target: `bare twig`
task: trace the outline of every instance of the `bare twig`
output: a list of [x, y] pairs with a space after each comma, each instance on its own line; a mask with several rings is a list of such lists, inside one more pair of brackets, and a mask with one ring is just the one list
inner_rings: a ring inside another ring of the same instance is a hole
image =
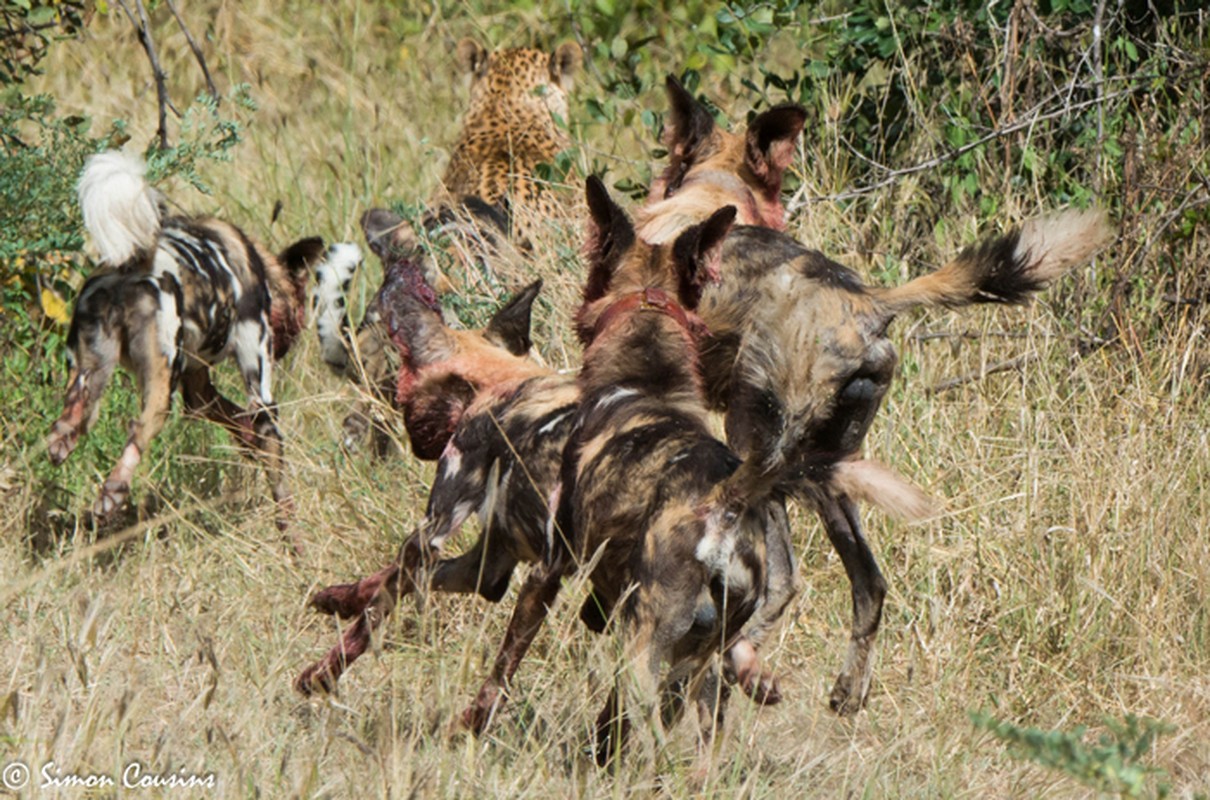
[[165, 74], [160, 65], [150, 31], [150, 23], [142, 0], [135, 0], [138, 20], [132, 12], [126, 0], [117, 0], [131, 23], [139, 33], [140, 41], [151, 64], [157, 91], [158, 113], [158, 124], [157, 135], [162, 149], [169, 149], [167, 126], [167, 109], [172, 108], [179, 118], [180, 113], [172, 104], [167, 91]]
[[800, 190], [787, 206], [789, 214], [795, 212], [804, 205], [813, 202], [831, 202], [856, 198], [888, 186], [901, 177], [935, 168], [987, 143], [1035, 125], [1040, 122], [1064, 116], [1085, 108], [1132, 93], [1135, 88], [1127, 88], [1102, 97], [1076, 103], [1066, 104], [1055, 110], [1044, 113], [1039, 111], [1009, 125], [999, 128], [972, 142], [912, 166], [896, 170], [887, 169], [887, 177], [875, 183], [846, 192], [833, 195], [807, 198], [800, 197], [804, 192]]
[[208, 91], [216, 105], [220, 103], [220, 98], [202, 52], [178, 11], [174, 0], [165, 0], [185, 37], [204, 75]]
[[992, 374], [1020, 368], [1024, 366], [1037, 358], [1037, 354], [1032, 352], [990, 365], [978, 371], [942, 381], [927, 389], [927, 394], [934, 395], [971, 383], [978, 381]]
[[1029, 333], [1018, 331], [990, 331], [984, 332], [967, 330], [969, 331], [960, 331], [924, 332], [913, 335], [911, 339], [916, 342], [922, 342], [943, 339], [964, 339], [977, 340], [985, 338], [998, 338], [1021, 339], [1029, 337]]

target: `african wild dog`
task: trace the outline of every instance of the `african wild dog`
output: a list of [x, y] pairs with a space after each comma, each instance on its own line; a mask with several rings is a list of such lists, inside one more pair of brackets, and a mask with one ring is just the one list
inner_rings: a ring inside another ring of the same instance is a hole
[[[387, 278], [376, 302], [404, 360], [398, 401], [415, 451], [423, 456], [442, 450], [423, 523], [402, 547], [396, 561], [362, 581], [328, 587], [314, 596], [310, 604], [322, 612], [355, 619], [326, 657], [304, 670], [294, 684], [303, 694], [333, 689], [342, 672], [368, 648], [373, 634], [402, 596], [420, 590], [476, 592], [493, 603], [500, 599], [518, 562], [535, 563], [550, 560], [547, 500], [557, 483], [558, 471], [580, 393], [575, 379], [516, 358], [529, 348], [528, 328], [530, 308], [538, 286], [531, 286], [499, 312], [484, 332], [451, 331], [444, 326], [422, 269], [409, 259], [396, 256], [388, 265]], [[729, 675], [757, 702], [776, 702], [776, 683], [758, 670], [751, 648], [740, 642], [728, 652]], [[446, 541], [475, 512], [485, 527], [479, 540], [465, 555], [433, 562]], [[521, 657], [506, 650], [494, 668], [493, 679], [501, 688], [511, 678]], [[592, 597], [584, 604], [582, 618], [593, 630], [603, 630], [606, 618]], [[482, 729], [491, 701], [482, 712], [469, 708], [464, 718], [473, 729]], [[540, 570], [533, 572], [525, 586], [541, 578]]]
[[[578, 383], [581, 396], [560, 470], [560, 484], [550, 499], [555, 523], [548, 533], [545, 556], [522, 588], [494, 669], [463, 718], [476, 731], [487, 722], [558, 593], [563, 578], [594, 558], [589, 601], [599, 619], [608, 620], [619, 606], [629, 630], [629, 649], [644, 702], [654, 698], [662, 663], [670, 661], [671, 671], [663, 685], [669, 721], [679, 713], [685, 690], [697, 700], [706, 736], [717, 718], [711, 654], [723, 653], [728, 666], [751, 684], [762, 674], [754, 651], [742, 638], [742, 626], [765, 598], [764, 532], [735, 524], [746, 508], [776, 486], [776, 477], [743, 466], [724, 444], [711, 435], [697, 365], [697, 339], [707, 332], [693, 312], [705, 283], [715, 277], [720, 247], [736, 216], [731, 206], [683, 232], [670, 247], [654, 248], [639, 241], [627, 216], [613, 203], [600, 180], [589, 178], [587, 196], [592, 225], [589, 241], [589, 274], [576, 327], [586, 348]], [[831, 452], [806, 456], [796, 467], [810, 480], [875, 494], [884, 483], [920, 499], [891, 474], [869, 462], [833, 460]], [[599, 719], [601, 761], [607, 760], [616, 746], [612, 733], [616, 695]]]
[[[78, 190], [84, 218], [105, 270], [88, 278], [79, 295], [68, 336], [69, 385], [63, 413], [54, 424], [48, 440], [49, 457], [56, 465], [63, 462], [96, 419], [100, 397], [119, 362], [135, 373], [143, 406], [119, 461], [100, 490], [93, 514], [103, 522], [126, 502], [135, 468], [168, 416], [173, 391], [179, 384], [188, 410], [222, 425], [244, 446], [262, 454], [271, 484], [279, 528], [286, 528], [292, 508], [271, 386], [272, 363], [284, 355], [304, 325], [306, 285], [310, 269], [325, 253], [322, 239], [302, 239], [275, 258], [231, 224], [207, 217], [166, 217], [159, 194], [145, 181], [143, 162], [114, 150], [88, 159]], [[246, 411], [219, 394], [211, 382], [209, 368], [229, 355], [237, 361], [250, 400]]]
[[[1113, 233], [1102, 212], [1067, 212], [1031, 220], [1002, 236], [992, 236], [964, 250], [948, 266], [895, 288], [866, 287], [854, 272], [770, 228], [781, 208], [768, 203], [759, 227], [736, 226], [723, 247], [720, 285], [706, 287], [699, 312], [712, 334], [701, 349], [702, 372], [710, 405], [726, 411], [726, 440], [738, 455], [773, 472], [789, 469], [804, 452], [832, 451], [841, 457], [858, 452], [894, 373], [897, 355], [885, 331], [896, 316], [920, 306], [958, 307], [981, 302], [1019, 303], [1101, 250]], [[639, 218], [640, 235], [654, 243], [669, 241], [720, 202], [747, 202], [780, 185], [780, 172], [789, 161], [791, 142], [782, 141], [769, 151], [769, 171], [753, 170], [729, 134], [718, 130], [710, 113], [672, 79], [668, 85], [673, 114], [666, 141], [672, 162]], [[853, 623], [848, 655], [830, 696], [830, 706], [840, 714], [854, 713], [866, 704], [872, 671], [872, 651], [887, 587], [863, 534], [854, 498], [839, 492], [820, 492], [818, 486], [795, 487], [789, 480], [780, 493], [815, 506], [829, 538], [840, 555], [852, 585]], [[792, 599], [795, 573], [783, 498], [775, 496], [750, 522], [757, 527], [775, 524], [783, 541], [784, 558], [770, 558], [771, 611]], [[747, 632], [758, 644], [779, 611], [753, 619]]]
[[[548, 492], [553, 485], [578, 394], [572, 377], [559, 375], [522, 356], [529, 350], [530, 313], [541, 282], [528, 286], [500, 310], [483, 331], [457, 331], [446, 327], [421, 267], [407, 258], [396, 257], [388, 263], [385, 279], [375, 302], [403, 360], [395, 393], [414, 451], [423, 458], [441, 454], [423, 522], [402, 547], [397, 560], [373, 575], [356, 583], [333, 586], [318, 593], [310, 603], [320, 611], [357, 620], [346, 630], [339, 645], [298, 677], [294, 686], [305, 695], [319, 689], [332, 691], [342, 672], [368, 648], [373, 630], [385, 620], [401, 597], [418, 590], [476, 593], [495, 603], [503, 596], [517, 562], [537, 562], [544, 550]], [[478, 542], [463, 555], [432, 562], [446, 540], [477, 512], [485, 528]]]

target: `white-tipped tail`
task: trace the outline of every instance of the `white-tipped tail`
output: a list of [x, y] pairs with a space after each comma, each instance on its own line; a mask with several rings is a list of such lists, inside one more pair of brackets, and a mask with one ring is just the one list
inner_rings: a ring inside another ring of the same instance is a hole
[[1068, 210], [1056, 214], [1030, 219], [1022, 225], [1016, 252], [1016, 259], [1028, 266], [1029, 277], [1038, 283], [1048, 284], [1060, 277], [1068, 270], [1086, 261], [1110, 243], [1114, 235], [1114, 229], [1105, 213], [1099, 210]]
[[885, 466], [875, 461], [863, 459], [838, 463], [831, 479], [832, 486], [852, 498], [874, 505], [888, 513], [910, 521], [923, 519], [936, 514], [936, 507], [932, 499], [921, 490]]
[[348, 362], [348, 352], [343, 333], [347, 330], [346, 301], [345, 296], [355, 270], [362, 260], [362, 250], [354, 243], [338, 243], [330, 247], [323, 262], [316, 269], [317, 284], [314, 293], [314, 313], [324, 361], [337, 372], [343, 372]]
[[78, 184], [78, 197], [84, 221], [102, 263], [118, 268], [140, 252], [148, 252], [155, 247], [161, 226], [159, 195], [145, 180], [146, 167], [141, 159], [115, 150], [93, 155], [88, 159]]

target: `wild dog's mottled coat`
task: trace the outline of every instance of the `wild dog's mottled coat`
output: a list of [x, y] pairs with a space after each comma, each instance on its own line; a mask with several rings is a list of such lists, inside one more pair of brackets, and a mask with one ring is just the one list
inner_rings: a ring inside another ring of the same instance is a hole
[[[120, 460], [104, 484], [94, 508], [97, 518], [106, 519], [126, 501], [135, 469], [168, 415], [172, 391], [179, 383], [188, 409], [226, 427], [240, 442], [264, 455], [278, 509], [278, 525], [285, 527], [291, 507], [271, 386], [272, 362], [286, 353], [303, 324], [308, 271], [324, 252], [321, 239], [304, 239], [274, 258], [231, 224], [211, 218], [162, 217], [157, 195], [144, 180], [142, 162], [108, 152], [89, 160], [80, 188], [89, 228], [112, 271], [93, 275], [80, 291], [68, 337], [70, 376], [65, 409], [53, 427], [47, 446], [53, 463], [62, 463], [96, 418], [99, 399], [118, 362], [136, 374], [143, 406]], [[230, 356], [238, 363], [250, 401], [246, 412], [219, 394], [210, 381], [209, 367]]]

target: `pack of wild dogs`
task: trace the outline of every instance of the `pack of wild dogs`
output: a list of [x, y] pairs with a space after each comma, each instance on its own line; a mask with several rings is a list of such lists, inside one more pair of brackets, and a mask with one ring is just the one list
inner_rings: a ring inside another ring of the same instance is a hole
[[[625, 665], [596, 724], [595, 756], [607, 764], [635, 723], [660, 731], [694, 703], [704, 742], [716, 731], [731, 686], [763, 706], [782, 699], [778, 679], [761, 665], [760, 651], [796, 592], [795, 546], [786, 503], [814, 508], [852, 583], [851, 642], [828, 702], [836, 714], [854, 714], [866, 704], [886, 584], [862, 530], [859, 501], [911, 520], [936, 513], [927, 495], [884, 466], [861, 456], [863, 441], [895, 372], [897, 357], [887, 329], [898, 316], [918, 308], [1021, 302], [1097, 252], [1113, 237], [1106, 216], [1096, 211], [1058, 211], [970, 245], [937, 271], [896, 287], [867, 286], [856, 273], [786, 234], [781, 178], [795, 157], [807, 114], [799, 105], [780, 105], [757, 114], [743, 131], [727, 131], [674, 77], [667, 80], [666, 161], [642, 207], [626, 211], [595, 176], [585, 180], [584, 298], [573, 320], [584, 358], [575, 375], [554, 371], [529, 358], [531, 309], [542, 282], [523, 288], [479, 331], [448, 325], [439, 298], [452, 287], [420, 240], [437, 230], [457, 236], [487, 269], [496, 258], [530, 258], [533, 221], [565, 202], [535, 176], [536, 167], [570, 145], [562, 125], [579, 49], [490, 51], [465, 40], [457, 55], [471, 76], [471, 104], [440, 193], [417, 231], [388, 210], [369, 210], [361, 220], [369, 247], [383, 262], [384, 282], [356, 330], [349, 329], [343, 298], [362, 256], [358, 246], [304, 238], [275, 256], [228, 221], [168, 214], [138, 159], [115, 151], [91, 157], [78, 184], [83, 217], [101, 265], [79, 294], [67, 342], [70, 375], [64, 410], [49, 434], [49, 456], [60, 464], [95, 419], [100, 396], [119, 362], [136, 376], [142, 409], [117, 464], [101, 487], [92, 512], [102, 522], [125, 505], [139, 460], [166, 420], [176, 387], [190, 413], [218, 422], [266, 467], [279, 527], [289, 530], [293, 509], [272, 389], [271, 372], [304, 327], [309, 276], [318, 277], [313, 303], [323, 356], [329, 366], [384, 398], [403, 420], [415, 458], [438, 461], [425, 515], [394, 561], [363, 580], [327, 587], [310, 599], [311, 607], [350, 621], [338, 643], [294, 681], [300, 693], [331, 692], [405, 594], [454, 591], [500, 602], [519, 563], [529, 566], [494, 665], [460, 722], [478, 734], [515, 690], [514, 675], [568, 576], [586, 568], [590, 589], [578, 616], [595, 633], [615, 627], [624, 638]], [[240, 368], [249, 401], [243, 408], [215, 390], [209, 369], [229, 356]], [[474, 514], [482, 526], [478, 541], [460, 556], [444, 555], [444, 544]], [[365, 399], [345, 419], [347, 441], [354, 445], [375, 426]], [[711, 414], [722, 414], [725, 442], [712, 433]]]

